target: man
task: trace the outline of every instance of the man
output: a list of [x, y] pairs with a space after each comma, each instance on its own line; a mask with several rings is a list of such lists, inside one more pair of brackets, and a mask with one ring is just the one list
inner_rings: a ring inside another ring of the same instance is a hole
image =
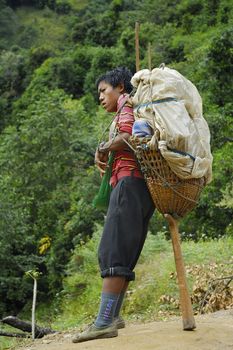
[[115, 117], [110, 130], [110, 137], [109, 141], [100, 145], [95, 154], [95, 162], [102, 175], [105, 171], [109, 153], [114, 151], [114, 160], [110, 182], [113, 188], [111, 195], [102, 237], [99, 248], [99, 262], [103, 283], [100, 307], [97, 318], [89, 328], [75, 337], [72, 342], [80, 342], [94, 339], [114, 337], [118, 335], [118, 329], [125, 326], [124, 321], [119, 315], [124, 297], [129, 281], [134, 280], [135, 276], [133, 271], [142, 250], [146, 236], [149, 221], [154, 211], [154, 205], [132, 150], [128, 147], [126, 142], [132, 134], [132, 127], [134, 122], [133, 111], [128, 99], [128, 95], [132, 89], [131, 81], [132, 74], [127, 68], [119, 67], [101, 76], [97, 81], [100, 104], [109, 112], [118, 112]]

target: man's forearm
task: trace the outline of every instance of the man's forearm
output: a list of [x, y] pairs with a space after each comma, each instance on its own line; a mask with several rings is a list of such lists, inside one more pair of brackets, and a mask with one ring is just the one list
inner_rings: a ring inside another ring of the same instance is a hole
[[128, 140], [131, 135], [128, 133], [119, 133], [113, 140], [109, 140], [108, 142], [100, 144], [99, 149], [98, 147], [99, 152], [104, 153], [106, 153], [110, 151], [118, 151], [123, 149], [128, 148], [128, 146], [126, 142], [124, 140], [128, 141]]

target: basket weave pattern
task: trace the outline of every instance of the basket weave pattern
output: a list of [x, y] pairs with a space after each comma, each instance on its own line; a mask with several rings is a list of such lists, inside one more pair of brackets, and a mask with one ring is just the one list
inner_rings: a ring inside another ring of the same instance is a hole
[[129, 141], [134, 150], [142, 172], [157, 210], [163, 214], [170, 214], [174, 217], [183, 217], [195, 207], [205, 183], [204, 178], [183, 180], [178, 177], [174, 172], [172, 172], [168, 164], [162, 156], [159, 150], [151, 150], [147, 145], [148, 139], [132, 136]]

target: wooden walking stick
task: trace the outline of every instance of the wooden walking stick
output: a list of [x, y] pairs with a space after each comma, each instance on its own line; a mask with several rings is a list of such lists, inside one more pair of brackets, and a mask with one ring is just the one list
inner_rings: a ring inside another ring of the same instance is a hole
[[164, 215], [168, 222], [171, 235], [173, 248], [176, 267], [178, 282], [180, 297], [180, 302], [181, 310], [183, 321], [183, 330], [192, 330], [196, 328], [195, 321], [193, 314], [192, 306], [190, 297], [187, 284], [185, 269], [182, 254], [177, 220], [172, 217], [172, 216], [168, 214], [164, 214]]
[[152, 64], [151, 53], [151, 44], [149, 41], [148, 48], [148, 68], [151, 72], [152, 68]]
[[[181, 310], [183, 321], [183, 330], [192, 330], [196, 328], [195, 321], [192, 308], [190, 296], [188, 290], [185, 269], [181, 249], [179, 233], [178, 228], [178, 223], [176, 219], [169, 214], [164, 214], [164, 215], [168, 222], [171, 235], [174, 254], [176, 269], [177, 273], [178, 283], [180, 298], [180, 302]], [[137, 21], [135, 24], [135, 40], [136, 62], [136, 71], [139, 71], [140, 67], [139, 60], [139, 24]], [[156, 190], [151, 191], [153, 186], [151, 180], [151, 172], [148, 177], [149, 181], [146, 182], [150, 191], [156, 207], [157, 200], [154, 199], [157, 194]], [[149, 44], [148, 49], [148, 62], [149, 68], [151, 71], [151, 44]], [[161, 179], [166, 172], [162, 172], [163, 176], [159, 176], [158, 183], [159, 181], [159, 189], [158, 193], [161, 194]], [[161, 160], [155, 163], [161, 166], [162, 164]], [[157, 208], [161, 213], [167, 212]], [[143, 160], [142, 153], [139, 163]], [[148, 153], [144, 160], [144, 161], [148, 159]], [[146, 169], [146, 161], [143, 168]], [[137, 149], [137, 145], [135, 144], [135, 148]], [[200, 194], [200, 186], [198, 192]], [[167, 186], [165, 186], [166, 190], [167, 192]], [[132, 139], [131, 141], [132, 145], [133, 143]], [[171, 198], [174, 198], [173, 194]], [[161, 201], [161, 198], [158, 200]], [[153, 166], [155, 166], [154, 162]], [[153, 157], [149, 158], [152, 159]], [[169, 170], [170, 173], [170, 167]]]
[[135, 25], [135, 46], [136, 62], [136, 71], [139, 71], [140, 69], [140, 63], [139, 46], [139, 22], [136, 22]]

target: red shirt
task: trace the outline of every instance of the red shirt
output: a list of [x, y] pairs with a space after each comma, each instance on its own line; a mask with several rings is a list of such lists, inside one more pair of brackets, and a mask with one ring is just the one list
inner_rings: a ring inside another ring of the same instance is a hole
[[[130, 176], [132, 175], [136, 177], [143, 178], [143, 176], [140, 170], [133, 151], [126, 147], [125, 149], [115, 152], [115, 156], [112, 168], [112, 175], [110, 180], [110, 184], [114, 187], [117, 183], [119, 179], [125, 176]], [[131, 104], [127, 101], [119, 114], [115, 116], [112, 125], [110, 129], [110, 138], [114, 138], [114, 132], [121, 133], [125, 132], [132, 135], [132, 128], [134, 121], [133, 109]], [[121, 95], [118, 100], [117, 107], [118, 110], [127, 98], [127, 95]]]

